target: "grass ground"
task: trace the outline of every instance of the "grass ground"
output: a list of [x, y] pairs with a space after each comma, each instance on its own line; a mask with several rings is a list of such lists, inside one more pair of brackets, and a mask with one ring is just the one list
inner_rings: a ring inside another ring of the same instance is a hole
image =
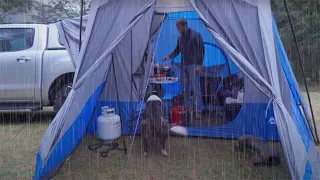
[[[279, 167], [253, 167], [250, 162], [250, 157], [246, 154], [239, 153], [234, 151], [232, 140], [228, 140], [204, 138], [187, 138], [175, 137], [170, 139], [169, 153], [170, 157], [162, 157], [155, 148], [152, 153], [148, 158], [142, 157], [141, 142], [138, 137], [133, 148], [133, 152], [126, 174], [126, 179], [289, 179], [289, 173], [284, 162]], [[12, 112], [10, 113], [0, 114], [0, 179], [31, 179], [34, 173], [35, 161], [35, 157], [40, 140], [42, 136], [54, 115], [47, 112], [41, 112], [30, 118], [31, 112], [16, 113]], [[108, 158], [102, 158], [98, 155], [88, 150], [87, 144], [94, 142], [93, 137], [87, 136], [73, 154], [66, 162], [56, 179], [118, 179], [122, 178], [125, 163], [127, 159], [123, 152], [111, 152]], [[311, 95], [316, 116], [318, 129], [320, 129], [320, 92], [312, 92]], [[282, 151], [279, 143], [273, 144], [276, 149]]]
[[[233, 141], [229, 140], [202, 138], [196, 138], [170, 137], [169, 157], [163, 157], [157, 148], [153, 148], [150, 156], [144, 158], [140, 138], [136, 138], [132, 156], [125, 174], [124, 173], [127, 156], [121, 151], [112, 151], [107, 158], [102, 158], [97, 154], [88, 150], [87, 145], [93, 142], [93, 137], [87, 137], [81, 145], [68, 160], [57, 177], [57, 179], [132, 179], [210, 179], [290, 179], [288, 171], [284, 163], [277, 167], [252, 167], [248, 154], [236, 152], [233, 147]], [[274, 144], [275, 149], [279, 149], [280, 143]], [[127, 141], [130, 139], [127, 136]]]
[[[315, 118], [318, 131], [319, 132], [320, 132], [320, 93], [319, 91], [317, 92], [310, 92], [310, 95], [312, 103], [314, 114]], [[303, 94], [308, 105], [309, 105], [307, 98], [307, 97], [306, 93], [303, 93]], [[319, 134], [320, 136], [320, 133], [317, 134]]]
[[30, 112], [26, 112], [22, 113], [6, 113], [0, 115], [0, 180], [13, 179], [31, 179], [33, 175], [34, 171], [35, 163], [35, 155], [36, 155], [40, 140], [50, 122], [53, 117], [52, 113], [50, 114], [42, 114], [38, 113], [30, 119], [29, 117], [33, 114]]

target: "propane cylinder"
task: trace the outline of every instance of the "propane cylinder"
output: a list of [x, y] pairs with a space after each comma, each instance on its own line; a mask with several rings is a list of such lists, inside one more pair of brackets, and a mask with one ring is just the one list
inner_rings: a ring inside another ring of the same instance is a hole
[[97, 122], [97, 130], [98, 138], [105, 141], [111, 141], [117, 139], [121, 136], [121, 125], [120, 116], [116, 114], [114, 108], [110, 108], [107, 106], [105, 106], [101, 108], [102, 110], [102, 115], [98, 117]]

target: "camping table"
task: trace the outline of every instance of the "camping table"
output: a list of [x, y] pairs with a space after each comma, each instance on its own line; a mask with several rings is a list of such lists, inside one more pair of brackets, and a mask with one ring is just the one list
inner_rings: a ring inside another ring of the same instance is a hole
[[152, 85], [152, 90], [154, 91], [158, 91], [160, 97], [161, 99], [164, 95], [164, 90], [162, 86], [162, 84], [167, 84], [174, 83], [178, 82], [178, 78], [176, 77], [167, 77], [159, 78], [151, 77], [148, 79], [148, 83]]
[[[162, 85], [163, 84], [175, 83], [178, 82], [178, 77], [167, 77], [159, 78], [151, 77], [148, 79], [148, 83], [151, 84], [152, 84], [152, 89], [156, 91], [158, 91], [160, 98], [162, 98], [164, 94], [164, 91]], [[219, 64], [221, 65], [216, 65], [208, 67], [204, 66], [203, 67], [202, 71], [200, 74], [200, 76], [205, 77], [220, 77], [220, 73], [225, 66], [227, 64]], [[181, 66], [182, 65], [176, 64], [175, 64], [179, 69]]]
[[151, 84], [165, 84], [174, 83], [178, 81], [178, 78], [176, 77], [169, 77], [157, 78], [151, 77], [148, 79], [148, 83]]

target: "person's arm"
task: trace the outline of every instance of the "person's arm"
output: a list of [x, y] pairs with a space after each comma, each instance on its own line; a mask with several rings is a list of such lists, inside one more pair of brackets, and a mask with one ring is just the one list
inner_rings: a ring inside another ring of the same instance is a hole
[[205, 51], [204, 44], [201, 34], [199, 33], [196, 39], [196, 45], [198, 48], [198, 54], [197, 61], [197, 65], [201, 65], [203, 64]]
[[176, 57], [180, 52], [179, 38], [177, 41], [177, 45], [174, 51], [169, 55], [167, 56], [171, 59], [172, 59]]

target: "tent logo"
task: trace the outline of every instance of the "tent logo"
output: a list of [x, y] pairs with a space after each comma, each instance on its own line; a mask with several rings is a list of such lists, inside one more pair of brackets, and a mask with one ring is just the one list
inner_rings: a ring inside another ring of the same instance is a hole
[[275, 125], [276, 123], [275, 118], [271, 117], [268, 121], [269, 124], [271, 125]]

